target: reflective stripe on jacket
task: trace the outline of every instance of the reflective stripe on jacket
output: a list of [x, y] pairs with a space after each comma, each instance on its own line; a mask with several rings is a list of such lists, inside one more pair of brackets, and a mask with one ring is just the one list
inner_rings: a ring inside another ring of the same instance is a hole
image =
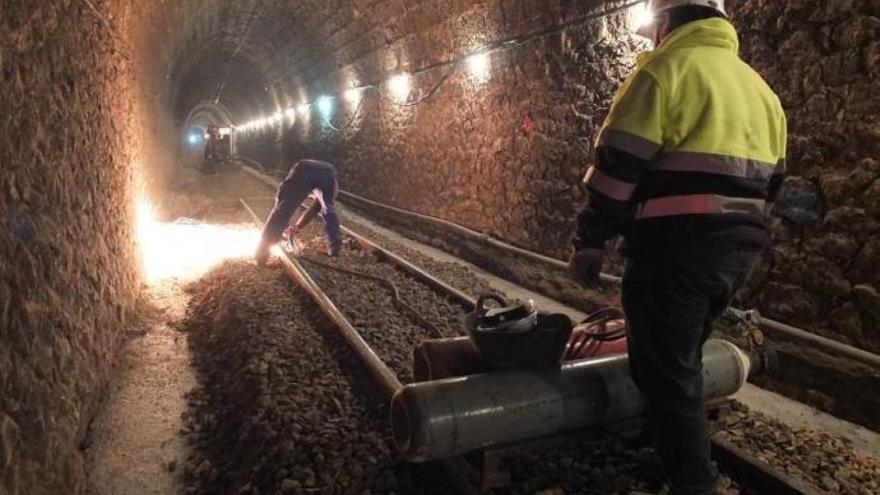
[[[676, 216], [675, 229], [681, 235], [694, 234], [684, 222], [695, 221], [707, 226], [696, 230], [696, 234], [743, 225], [763, 229], [768, 203], [773, 202], [771, 182], [778, 182], [784, 172], [787, 135], [785, 115], [777, 96], [757, 73], [738, 57], [739, 42], [735, 29], [726, 19], [714, 18], [689, 23], [671, 33], [657, 49], [639, 56], [636, 69], [619, 89], [596, 143], [598, 160], [583, 179], [589, 190], [613, 202], [627, 203], [628, 210], [617, 206], [617, 211], [629, 211], [633, 222], [625, 228], [636, 235], [642, 224]], [[585, 232], [583, 244], [590, 244], [590, 234]], [[590, 223], [591, 212], [583, 220]], [[697, 219], [696, 215], [713, 217]]]

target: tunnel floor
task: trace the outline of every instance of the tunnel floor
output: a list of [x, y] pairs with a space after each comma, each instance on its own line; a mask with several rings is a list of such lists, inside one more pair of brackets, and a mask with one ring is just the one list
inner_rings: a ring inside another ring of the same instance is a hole
[[168, 494], [178, 492], [174, 475], [176, 463], [188, 456], [191, 449], [180, 435], [181, 415], [186, 409], [184, 395], [197, 383], [190, 364], [190, 354], [186, 338], [175, 326], [185, 313], [188, 299], [177, 282], [162, 282], [147, 289], [146, 323], [126, 344], [115, 364], [115, 375], [104, 410], [91, 426], [87, 460], [90, 472], [88, 493], [95, 495], [131, 494]]
[[[411, 466], [396, 459], [387, 424], [387, 411], [348, 349], [305, 293], [286, 277], [277, 262], [260, 269], [248, 259], [229, 259], [204, 273], [163, 280], [145, 289], [144, 326], [136, 328], [116, 365], [116, 376], [105, 409], [92, 426], [87, 449], [89, 464], [89, 493], [96, 495], [172, 493], [213, 494], [281, 494], [454, 493], [437, 466]], [[304, 261], [304, 265], [405, 383], [410, 380], [409, 352], [420, 339], [460, 334], [462, 309], [348, 243], [341, 259], [330, 261], [320, 255], [323, 242], [317, 221], [306, 233], [305, 256], [326, 263], [392, 279], [406, 301], [415, 302], [432, 324], [428, 329], [402, 314], [384, 289], [348, 279], [339, 272]], [[505, 461], [511, 484], [494, 493], [558, 495], [569, 493], [628, 493], [632, 490], [658, 491], [663, 481], [653, 451], [639, 438], [618, 437], [568, 443], [546, 451], [517, 455]], [[737, 405], [719, 426], [722, 435], [792, 475], [807, 479], [831, 493], [868, 494], [880, 488], [880, 461], [855, 450], [849, 441], [827, 434], [792, 428]], [[205, 175], [185, 170], [170, 194], [158, 201], [157, 217], [168, 222], [180, 217], [220, 224], [245, 224], [248, 220], [237, 200], [243, 197], [265, 214], [272, 203], [272, 191], [240, 172]], [[460, 264], [437, 260], [373, 232], [371, 236], [468, 292], [487, 292], [493, 287]], [[756, 493], [725, 477], [721, 494]]]
[[[87, 493], [95, 495], [182, 493], [179, 470], [192, 451], [183, 434], [187, 407], [186, 396], [197, 384], [187, 337], [180, 328], [191, 300], [184, 287], [202, 275], [197, 272], [162, 279], [145, 287], [140, 306], [143, 320], [130, 334], [114, 365], [114, 375], [102, 412], [90, 426], [85, 445], [89, 476]], [[236, 194], [250, 194], [249, 198], [271, 194], [257, 184], [242, 183], [238, 174], [221, 174], [206, 176], [190, 168], [182, 167], [172, 185], [154, 205], [157, 222], [181, 219], [220, 224], [240, 224], [248, 220], [239, 207]]]

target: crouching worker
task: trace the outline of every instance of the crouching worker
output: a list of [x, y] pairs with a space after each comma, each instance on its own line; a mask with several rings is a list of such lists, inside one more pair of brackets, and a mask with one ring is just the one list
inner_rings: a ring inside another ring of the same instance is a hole
[[338, 256], [342, 243], [339, 220], [334, 204], [338, 189], [335, 166], [327, 162], [307, 159], [298, 161], [291, 169], [278, 191], [275, 205], [269, 216], [262, 234], [262, 239], [255, 256], [256, 262], [262, 266], [268, 261], [271, 247], [278, 243], [291, 218], [303, 201], [310, 196], [315, 199], [314, 203], [287, 232], [291, 239], [319, 213], [322, 217], [328, 239], [328, 256]]

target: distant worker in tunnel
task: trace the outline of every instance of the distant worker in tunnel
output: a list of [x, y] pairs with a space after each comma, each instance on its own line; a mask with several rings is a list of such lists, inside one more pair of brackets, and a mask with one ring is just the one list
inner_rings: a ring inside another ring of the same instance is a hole
[[606, 242], [622, 234], [627, 261], [621, 297], [629, 325], [629, 351], [631, 374], [646, 399], [648, 420], [673, 494], [715, 494], [717, 472], [710, 458], [710, 440], [703, 399], [702, 346], [711, 333], [713, 323], [746, 280], [768, 240], [766, 216], [781, 185], [785, 168], [787, 122], [779, 99], [761, 77], [738, 56], [739, 40], [720, 0], [649, 0], [649, 19], [638, 31], [653, 41], [655, 49], [640, 55], [633, 71], [615, 97], [596, 144], [596, 160], [583, 179], [588, 192], [587, 204], [579, 215], [569, 270], [574, 278], [587, 286], [597, 284]]
[[209, 162], [215, 160], [218, 146], [217, 141], [218, 134], [216, 126], [210, 124], [206, 133], [204, 153], [204, 161]]
[[327, 162], [309, 159], [297, 161], [290, 170], [286, 178], [280, 186], [277, 194], [275, 206], [270, 214], [263, 232], [262, 239], [255, 256], [257, 263], [263, 266], [268, 260], [271, 247], [280, 240], [291, 218], [304, 200], [310, 195], [315, 201], [288, 231], [291, 238], [295, 236], [318, 215], [322, 217], [328, 239], [328, 256], [338, 256], [342, 245], [339, 219], [335, 209], [335, 201], [338, 191], [338, 185], [335, 167]]

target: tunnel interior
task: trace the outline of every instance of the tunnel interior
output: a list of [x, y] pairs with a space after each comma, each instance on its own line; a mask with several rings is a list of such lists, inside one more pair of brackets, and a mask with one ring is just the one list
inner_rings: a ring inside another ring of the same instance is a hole
[[[197, 0], [134, 2], [123, 0], [56, 0], [39, 2], [0, 1], [0, 129], [0, 216], [3, 222], [0, 255], [0, 493], [81, 493], [86, 484], [82, 444], [109, 385], [116, 353], [138, 315], [145, 282], [137, 209], [146, 201], [159, 206], [185, 175], [192, 182], [209, 125], [234, 129], [236, 157], [270, 175], [282, 176], [296, 159], [318, 157], [336, 164], [342, 189], [371, 200], [454, 223], [530, 251], [559, 259], [568, 257], [575, 213], [586, 197], [580, 182], [593, 159], [594, 141], [615, 92], [647, 45], [632, 33], [642, 2], [591, 0]], [[880, 2], [873, 0], [767, 2], [744, 0], [727, 2], [741, 39], [740, 53], [777, 91], [789, 117], [789, 174], [771, 224], [773, 244], [736, 302], [771, 317], [873, 352], [880, 351], [880, 23]]]

